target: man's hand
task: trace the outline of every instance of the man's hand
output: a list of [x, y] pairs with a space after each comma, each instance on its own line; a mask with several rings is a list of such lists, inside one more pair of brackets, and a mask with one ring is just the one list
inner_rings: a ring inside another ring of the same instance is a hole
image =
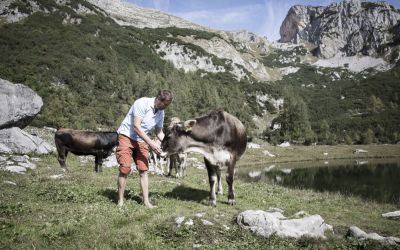
[[154, 152], [158, 155], [161, 155], [162, 151], [161, 149], [156, 142], [152, 141], [151, 141], [150, 145], [149, 145]]

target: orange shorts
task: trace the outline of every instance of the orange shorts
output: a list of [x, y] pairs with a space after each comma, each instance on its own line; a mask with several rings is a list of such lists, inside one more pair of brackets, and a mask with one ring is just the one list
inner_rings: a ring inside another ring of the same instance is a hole
[[116, 150], [116, 157], [119, 164], [119, 169], [120, 173], [127, 175], [131, 172], [132, 157], [134, 161], [138, 170], [141, 171], [148, 171], [148, 165], [149, 147], [147, 143], [143, 142], [139, 142], [135, 141], [128, 137], [124, 135], [120, 134], [118, 137], [118, 146]]

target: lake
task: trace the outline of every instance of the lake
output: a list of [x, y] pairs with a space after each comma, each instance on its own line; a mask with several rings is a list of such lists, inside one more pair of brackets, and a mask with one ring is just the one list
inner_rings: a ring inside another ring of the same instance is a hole
[[237, 171], [238, 178], [248, 182], [264, 182], [276, 185], [280, 185], [291, 188], [302, 189], [310, 189], [321, 192], [338, 192], [344, 195], [358, 196], [366, 200], [372, 200], [381, 203], [387, 203], [400, 204], [400, 159], [395, 158], [389, 159], [347, 160], [304, 162], [278, 163], [259, 166], [242, 166]]

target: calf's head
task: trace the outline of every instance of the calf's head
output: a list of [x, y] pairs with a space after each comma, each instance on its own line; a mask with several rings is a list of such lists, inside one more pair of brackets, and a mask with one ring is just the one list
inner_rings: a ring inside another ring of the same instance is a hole
[[187, 120], [189, 121], [181, 122], [177, 123], [167, 129], [165, 136], [161, 144], [161, 149], [169, 155], [170, 155], [183, 152], [185, 148], [187, 145], [187, 140], [190, 135], [192, 128], [196, 123], [196, 120]]

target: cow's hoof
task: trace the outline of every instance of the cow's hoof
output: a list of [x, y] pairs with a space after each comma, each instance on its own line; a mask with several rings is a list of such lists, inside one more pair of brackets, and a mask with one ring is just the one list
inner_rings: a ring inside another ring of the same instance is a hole
[[236, 201], [233, 199], [228, 199], [228, 204], [232, 206], [235, 205], [236, 205]]
[[216, 200], [209, 200], [209, 206], [216, 207], [217, 203]]

